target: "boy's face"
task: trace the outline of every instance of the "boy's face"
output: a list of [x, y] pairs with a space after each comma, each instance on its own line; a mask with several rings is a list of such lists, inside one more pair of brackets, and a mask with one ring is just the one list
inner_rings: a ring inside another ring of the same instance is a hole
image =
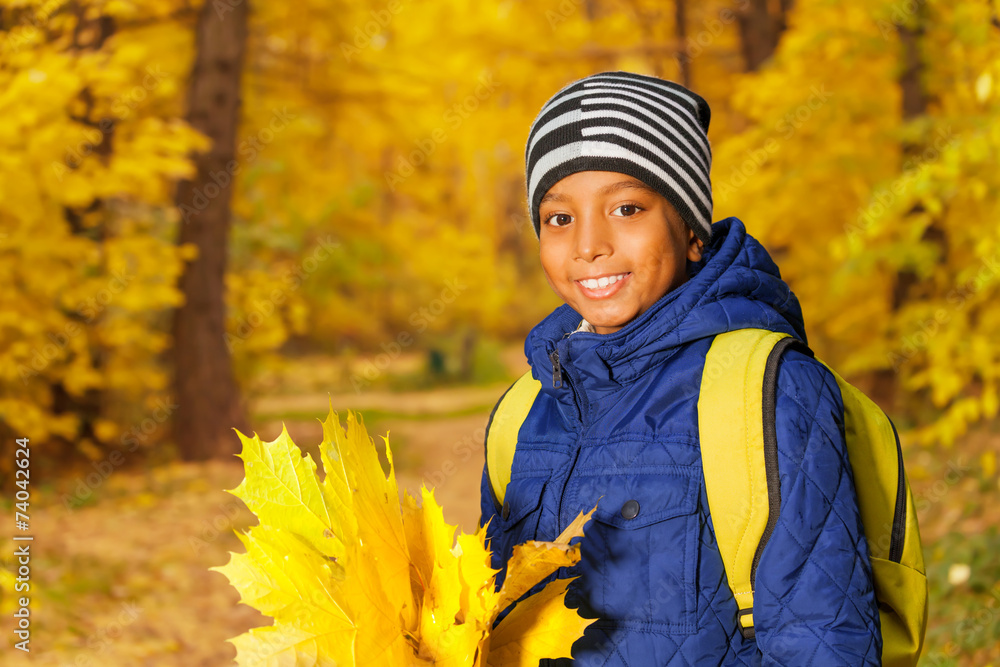
[[583, 171], [568, 176], [555, 184], [544, 196], [540, 205], [540, 260], [549, 283], [561, 298], [603, 334], [616, 332], [646, 310], [662, 296], [686, 281], [686, 260], [699, 261], [702, 244], [668, 201], [639, 180], [617, 172]]

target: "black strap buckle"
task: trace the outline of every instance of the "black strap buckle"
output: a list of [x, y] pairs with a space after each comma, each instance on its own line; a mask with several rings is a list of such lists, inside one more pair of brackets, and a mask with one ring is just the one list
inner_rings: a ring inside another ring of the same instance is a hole
[[744, 627], [742, 621], [744, 617], [753, 613], [753, 608], [740, 610], [738, 614], [738, 627], [744, 639], [749, 640], [755, 638], [755, 631], [754, 626]]

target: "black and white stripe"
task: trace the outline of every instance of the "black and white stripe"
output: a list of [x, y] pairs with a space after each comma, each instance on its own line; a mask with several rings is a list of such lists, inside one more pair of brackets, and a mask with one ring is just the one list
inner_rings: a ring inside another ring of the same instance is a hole
[[710, 119], [710, 108], [704, 99], [681, 85], [653, 77], [620, 71], [595, 74], [565, 86], [547, 101], [531, 126], [525, 152], [528, 201], [536, 236], [540, 231], [539, 204], [545, 193], [557, 182], [570, 174], [587, 170], [614, 171], [638, 178], [663, 194], [703, 242], [710, 243], [713, 204], [710, 179], [711, 149], [707, 136]]

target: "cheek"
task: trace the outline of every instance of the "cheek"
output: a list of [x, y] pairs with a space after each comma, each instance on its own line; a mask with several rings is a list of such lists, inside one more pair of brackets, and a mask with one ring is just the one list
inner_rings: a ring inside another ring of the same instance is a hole
[[550, 257], [543, 252], [539, 256], [540, 261], [543, 271], [548, 279], [551, 281], [553, 272], [555, 268]]
[[657, 298], [670, 289], [676, 278], [677, 271], [676, 258], [670, 254], [669, 249], [655, 246], [643, 255], [640, 261], [642, 279], [640, 283], [649, 294]]
[[647, 248], [640, 258], [638, 263], [641, 275], [645, 276], [646, 280], [652, 282], [659, 282], [663, 274], [667, 270], [668, 259], [665, 255], [658, 251], [651, 252]]
[[544, 249], [540, 251], [539, 258], [546, 280], [551, 288], [557, 293], [561, 293], [557, 285], [562, 280], [561, 276], [563, 272], [557, 254], [552, 252], [550, 248], [547, 253]]
[[540, 262], [544, 271], [550, 280], [559, 278], [564, 269], [564, 252], [561, 244], [551, 241], [544, 241], [540, 244], [539, 255]]
[[547, 271], [545, 271], [544, 274], [547, 282], [551, 289], [557, 294], [561, 295], [561, 291], [558, 286], [556, 282], [553, 280], [553, 276]]

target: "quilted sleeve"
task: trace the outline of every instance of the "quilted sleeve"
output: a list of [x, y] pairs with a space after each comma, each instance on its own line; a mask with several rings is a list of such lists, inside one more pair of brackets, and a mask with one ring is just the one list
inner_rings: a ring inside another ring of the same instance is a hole
[[[497, 515], [490, 487], [490, 482], [486, 466], [484, 465], [481, 482], [480, 499], [481, 513], [479, 525], [481, 527], [489, 522], [487, 529], [486, 539], [492, 542], [495, 535], [495, 530], [498, 524]], [[491, 566], [496, 569], [502, 567], [499, 550], [491, 549]]]
[[835, 379], [821, 363], [796, 350], [789, 350], [782, 360], [777, 379], [776, 428], [780, 482], [780, 514], [773, 533], [762, 552], [755, 579], [754, 618], [757, 644], [762, 654], [762, 666], [818, 665], [831, 666], [879, 665], [882, 642], [867, 543], [864, 537], [844, 435], [842, 398]]

